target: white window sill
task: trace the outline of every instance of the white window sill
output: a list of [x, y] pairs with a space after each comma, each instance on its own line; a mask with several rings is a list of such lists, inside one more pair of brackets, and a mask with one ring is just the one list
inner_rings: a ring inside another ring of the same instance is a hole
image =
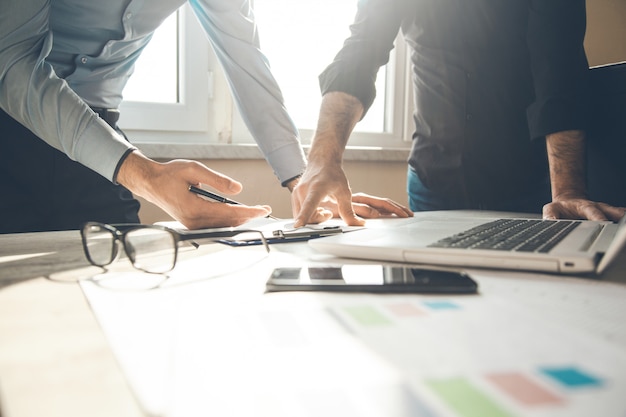
[[[175, 144], [153, 143], [139, 143], [135, 145], [147, 156], [156, 159], [166, 159], [181, 158], [198, 160], [207, 159], [264, 159], [258, 147], [253, 144], [223, 144]], [[401, 162], [407, 162], [409, 154], [409, 148], [354, 147], [348, 146], [344, 155], [344, 160], [351, 161]], [[304, 145], [305, 152], [308, 151], [309, 146]]]

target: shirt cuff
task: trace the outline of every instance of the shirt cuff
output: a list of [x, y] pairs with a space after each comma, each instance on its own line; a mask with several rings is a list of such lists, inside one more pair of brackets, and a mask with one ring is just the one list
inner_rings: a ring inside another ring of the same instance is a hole
[[375, 84], [376, 80], [364, 71], [353, 71], [340, 67], [338, 63], [333, 63], [325, 69], [319, 77], [319, 83], [322, 96], [329, 92], [342, 92], [350, 95], [358, 99], [362, 103], [364, 110], [361, 120], [366, 115], [376, 96]]
[[283, 186], [291, 180], [301, 175], [304, 171], [306, 167], [306, 160], [302, 149], [299, 143], [294, 143], [286, 146], [283, 146], [267, 154], [266, 158], [268, 162], [274, 170], [274, 172]]
[[117, 178], [118, 173], [123, 163], [130, 153], [134, 152], [137, 148], [129, 148], [124, 154], [119, 161], [116, 167], [115, 168], [114, 173], [112, 179], [113, 184], [118, 185]]
[[137, 148], [128, 142], [103, 121], [99, 119], [94, 118], [83, 132], [79, 140], [76, 145], [76, 149], [74, 155], [76, 161], [106, 178], [115, 184], [115, 177], [123, 159], [131, 152]]

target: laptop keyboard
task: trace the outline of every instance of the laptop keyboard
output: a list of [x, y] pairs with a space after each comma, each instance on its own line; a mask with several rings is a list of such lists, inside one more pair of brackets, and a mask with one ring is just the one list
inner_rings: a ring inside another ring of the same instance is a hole
[[558, 221], [552, 220], [499, 219], [442, 239], [428, 246], [431, 247], [477, 249], [488, 249], [508, 251], [535, 252], [547, 253], [582, 222], [567, 219]]

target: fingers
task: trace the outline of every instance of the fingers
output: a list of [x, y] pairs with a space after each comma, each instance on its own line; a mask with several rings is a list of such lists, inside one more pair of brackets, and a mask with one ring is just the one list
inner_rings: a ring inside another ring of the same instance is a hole
[[202, 164], [195, 161], [183, 160], [175, 160], [162, 164], [159, 170], [159, 175], [151, 177], [152, 182], [151, 193], [145, 198], [161, 207], [173, 217], [189, 229], [193, 229], [217, 227], [231, 227], [240, 225], [255, 218], [268, 216], [272, 211], [270, 206], [249, 206], [241, 204], [228, 204], [219, 202], [209, 201], [199, 195], [189, 192], [188, 188], [190, 184], [197, 185], [206, 184], [221, 193], [228, 194], [236, 194], [242, 190], [241, 183], [225, 175], [212, 170]]
[[596, 208], [594, 204], [584, 200], [565, 200], [546, 204], [543, 208], [543, 219], [549, 220], [562, 219], [585, 219], [599, 221], [607, 220], [602, 211]]
[[589, 220], [600, 221], [604, 221], [608, 220], [603, 211], [595, 204], [586, 204], [581, 207], [582, 217]]
[[622, 217], [626, 215], [626, 208], [622, 207], [618, 207], [612, 206], [608, 204], [602, 203], [598, 203], [599, 207], [607, 217], [609, 219], [616, 222], [620, 220]]
[[549, 204], [544, 205], [542, 211], [542, 218], [545, 220], [554, 220], [560, 217], [559, 214], [557, 206], [553, 203], [549, 203]]
[[349, 226], [362, 226], [366, 223], [363, 219], [357, 216], [354, 210], [352, 202], [352, 196], [349, 192], [349, 194], [344, 194], [339, 198], [337, 198], [338, 211], [339, 215], [345, 223]]
[[[393, 215], [403, 218], [412, 217], [414, 214], [410, 209], [392, 200], [369, 195], [362, 193], [357, 193], [352, 195], [348, 201], [344, 199], [337, 199], [337, 201], [330, 201], [311, 202], [307, 209], [306, 216], [304, 213], [304, 208], [300, 209], [299, 205], [299, 199], [295, 198], [293, 202], [294, 212], [302, 215], [302, 223], [297, 222], [296, 227], [309, 223], [317, 222], [320, 217], [314, 210], [315, 204], [325, 206], [331, 210], [336, 211], [336, 215], [340, 216], [347, 225], [356, 226], [362, 226], [366, 222], [362, 219], [371, 219]], [[305, 205], [309, 203], [305, 199]], [[309, 212], [313, 214], [308, 215]]]
[[402, 218], [411, 217], [415, 214], [410, 209], [388, 198], [381, 198], [361, 193], [357, 193], [352, 196], [353, 204], [359, 215], [368, 218], [374, 218], [379, 217], [382, 215], [395, 215]]
[[[314, 214], [315, 218], [320, 218], [321, 212], [327, 220], [332, 217], [340, 217], [348, 226], [363, 226], [366, 222], [357, 216], [352, 205], [352, 193], [346, 181], [345, 187], [336, 187], [332, 193], [318, 193], [309, 203], [311, 204], [310, 209], [313, 209], [313, 203], [317, 204], [317, 214]], [[376, 217], [379, 215], [374, 208], [371, 217]], [[312, 223], [316, 222], [313, 218], [309, 218], [308, 222]], [[301, 187], [299, 191], [304, 190]], [[312, 196], [317, 193], [311, 193]], [[368, 209], [362, 209], [366, 212]], [[304, 201], [307, 203], [308, 198]]]
[[220, 192], [232, 195], [233, 194], [238, 194], [243, 188], [241, 183], [226, 175], [213, 170], [200, 163], [195, 161], [179, 160], [175, 160], [168, 163], [169, 164], [185, 164], [183, 168], [189, 184], [198, 185], [205, 184]]
[[321, 207], [318, 207], [311, 217], [309, 219], [307, 223], [308, 224], [317, 224], [322, 223], [334, 217], [332, 211], [326, 209]]
[[383, 214], [379, 210], [366, 204], [358, 203], [353, 202], [352, 204], [355, 214], [361, 218], [371, 219], [380, 218]]
[[271, 206], [262, 205], [256, 206], [236, 205], [207, 201], [196, 195], [196, 201], [178, 220], [189, 229], [196, 229], [220, 227], [231, 227], [238, 226], [256, 218], [265, 217], [272, 213]]
[[308, 224], [315, 224], [320, 223], [329, 219], [333, 216], [332, 212], [321, 208], [319, 205], [324, 195], [314, 192], [309, 193], [301, 205], [299, 197], [295, 193], [297, 187], [292, 196], [293, 208], [295, 216], [294, 228], [302, 227]]
[[606, 220], [618, 221], [625, 214], [626, 209], [619, 207], [615, 207], [608, 204], [594, 202], [582, 199], [573, 199], [569, 200], [557, 201], [544, 205], [541, 216], [545, 219], [558, 219], [562, 218], [575, 219], [584, 219], [598, 221], [608, 221]]

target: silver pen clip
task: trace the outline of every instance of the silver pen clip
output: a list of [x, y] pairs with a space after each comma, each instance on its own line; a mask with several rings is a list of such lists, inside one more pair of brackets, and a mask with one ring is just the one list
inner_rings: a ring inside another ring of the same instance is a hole
[[305, 237], [314, 238], [341, 233], [343, 232], [340, 226], [328, 226], [326, 227], [321, 227], [310, 230], [295, 229], [291, 231], [278, 230], [274, 230], [272, 233], [273, 237], [282, 239], [299, 238]]

